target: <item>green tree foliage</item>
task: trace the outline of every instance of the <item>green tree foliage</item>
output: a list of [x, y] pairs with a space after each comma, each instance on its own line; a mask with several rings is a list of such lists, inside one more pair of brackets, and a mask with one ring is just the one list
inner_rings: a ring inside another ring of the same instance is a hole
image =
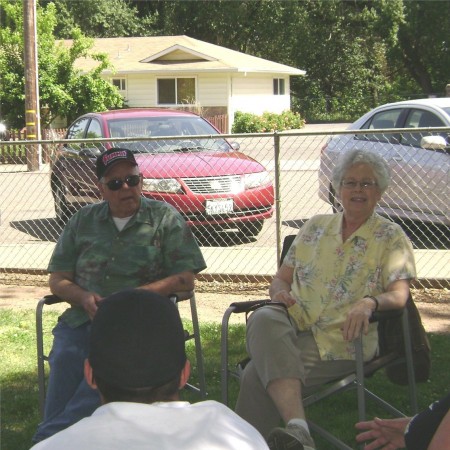
[[399, 28], [398, 37], [398, 45], [392, 48], [391, 55], [391, 61], [398, 61], [397, 67], [403, 76], [403, 80], [408, 82], [408, 78], [418, 84], [422, 93], [426, 95], [435, 94], [442, 94], [446, 85], [450, 80], [450, 1], [431, 1], [404, 1], [404, 16]]
[[224, 46], [238, 51], [250, 53], [257, 56], [267, 54], [266, 46], [270, 40], [279, 42], [273, 34], [273, 15], [282, 8], [283, 2], [270, 0], [234, 1], [223, 0], [207, 1], [180, 1], [161, 0], [154, 2], [158, 19], [157, 25], [162, 34], [177, 35], [183, 34], [218, 45]]
[[[117, 90], [108, 82], [99, 76], [103, 70], [111, 66], [104, 54], [90, 52], [93, 42], [76, 29], [73, 30], [73, 43], [71, 47], [56, 43], [52, 33], [56, 24], [56, 12], [53, 4], [49, 4], [46, 8], [37, 7], [37, 26], [40, 106], [47, 106], [52, 116], [43, 114], [41, 119], [44, 126], [48, 125], [55, 116], [66, 117], [70, 122], [80, 114], [93, 110], [101, 110], [122, 106], [123, 100]], [[1, 75], [0, 92], [2, 119], [6, 119], [9, 127], [20, 128], [24, 127], [25, 99], [23, 49], [23, 23], [22, 2], [11, 2], [7, 0], [0, 0], [1, 21], [0, 36], [0, 71]], [[74, 68], [76, 58], [89, 56], [97, 62], [96, 67], [87, 73], [82, 73]]]
[[[450, 54], [449, 47], [450, 1], [374, 0], [292, 0], [288, 1], [272, 0], [231, 1], [225, 0], [186, 1], [164, 0], [40, 0], [40, 21], [45, 20], [38, 45], [44, 50], [39, 53], [42, 81], [41, 94], [48, 105], [54, 105], [57, 97], [62, 105], [57, 111], [67, 111], [70, 117], [88, 107], [95, 109], [117, 103], [111, 91], [102, 99], [97, 96], [106, 89], [99, 72], [109, 63], [98, 54], [98, 69], [84, 76], [73, 71], [73, 60], [89, 51], [89, 41], [84, 40], [83, 35], [91, 37], [145, 36], [154, 35], [185, 35], [306, 70], [306, 77], [291, 77], [292, 108], [309, 120], [352, 120], [376, 105], [392, 101], [435, 94], [442, 95], [449, 80]], [[0, 68], [4, 90], [0, 85], [4, 113], [13, 104], [23, 102], [23, 63], [19, 12], [17, 17], [11, 12], [22, 8], [19, 0], [0, 0], [5, 12], [0, 16], [1, 30]], [[74, 28], [81, 46], [75, 45], [79, 52], [66, 55], [67, 49], [57, 49], [53, 38], [71, 38]], [[16, 105], [12, 115], [21, 109]], [[24, 117], [20, 111], [19, 122]], [[70, 66], [62, 67], [62, 61]]]
[[340, 119], [351, 120], [379, 103], [389, 96], [391, 89], [389, 74], [389, 64], [386, 58], [386, 48], [393, 43], [394, 37], [391, 33], [396, 23], [396, 10], [393, 6], [401, 7], [400, 1], [392, 0], [388, 9], [381, 1], [365, 2], [343, 2], [339, 0], [303, 1], [297, 15], [296, 26], [292, 25], [291, 32], [296, 43], [291, 49], [291, 60], [307, 72], [306, 77], [293, 79], [293, 91], [297, 108], [308, 118], [323, 119]]
[[123, 0], [97, 0], [93, 1], [85, 0], [81, 1], [67, 0], [41, 0], [41, 5], [44, 6], [51, 3], [55, 5], [58, 20], [54, 32], [55, 36], [59, 39], [70, 39], [73, 28], [79, 28], [87, 37], [96, 37], [100, 38], [126, 36], [148, 36], [154, 34], [154, 26], [155, 18], [148, 14], [140, 13], [136, 7]]
[[[23, 51], [22, 36], [12, 31], [17, 22], [22, 23], [22, 11], [10, 2], [0, 1], [0, 112], [2, 121], [6, 121], [9, 126], [13, 125], [13, 120], [15, 115], [14, 106], [18, 103], [22, 103], [21, 117], [25, 116], [24, 105], [25, 98], [24, 87]], [[23, 119], [20, 126], [24, 125]]]

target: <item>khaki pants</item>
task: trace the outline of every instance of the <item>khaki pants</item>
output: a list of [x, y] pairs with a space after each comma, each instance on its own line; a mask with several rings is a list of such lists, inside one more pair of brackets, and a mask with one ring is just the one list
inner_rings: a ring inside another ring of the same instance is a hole
[[245, 368], [240, 380], [241, 385], [236, 407], [236, 412], [255, 427], [266, 438], [272, 428], [279, 426], [281, 418], [276, 407], [266, 391], [266, 387], [271, 380], [282, 378], [296, 378], [302, 381], [302, 390], [304, 394], [312, 387], [321, 385], [338, 377], [344, 376], [354, 371], [355, 361], [345, 360], [322, 361], [320, 357], [315, 341], [311, 332], [300, 332], [294, 323], [290, 321], [287, 311], [283, 308], [275, 306], [265, 306], [254, 312], [249, 319], [247, 326], [247, 351], [251, 359]]

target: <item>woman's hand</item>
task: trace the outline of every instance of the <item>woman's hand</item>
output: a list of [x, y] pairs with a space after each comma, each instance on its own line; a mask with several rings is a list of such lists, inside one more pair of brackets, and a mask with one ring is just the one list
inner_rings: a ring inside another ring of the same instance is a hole
[[287, 307], [289, 307], [296, 303], [296, 300], [290, 293], [291, 288], [293, 280], [293, 268], [287, 266], [282, 264], [278, 270], [270, 286], [269, 290], [269, 294], [272, 301], [277, 302], [283, 303]]
[[356, 304], [352, 307], [348, 313], [342, 329], [342, 333], [344, 341], [351, 341], [358, 337], [362, 330], [365, 335], [367, 335], [369, 328], [369, 320], [375, 308], [374, 302], [369, 298], [363, 298], [356, 302]]
[[272, 295], [272, 301], [283, 303], [286, 307], [289, 307], [296, 303], [296, 302], [295, 298], [291, 296], [289, 292], [285, 290], [281, 290]]

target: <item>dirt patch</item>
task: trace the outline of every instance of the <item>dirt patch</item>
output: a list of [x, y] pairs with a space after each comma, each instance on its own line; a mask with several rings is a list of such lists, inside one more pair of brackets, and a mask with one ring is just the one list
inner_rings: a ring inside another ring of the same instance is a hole
[[[234, 302], [262, 299], [268, 297], [268, 285], [259, 283], [249, 283], [213, 282], [197, 282], [196, 289], [196, 300], [199, 322], [221, 322], [224, 313], [230, 304]], [[29, 309], [35, 308], [38, 300], [49, 293], [47, 276], [41, 275], [7, 274], [0, 274], [0, 307]], [[412, 295], [420, 312], [426, 331], [436, 333], [450, 333], [450, 289], [412, 289]], [[180, 307], [180, 312], [183, 317], [189, 317], [190, 311], [189, 302], [181, 302]], [[231, 323], [244, 323], [244, 315], [240, 314], [231, 316]], [[52, 308], [64, 309], [66, 304], [52, 306]]]

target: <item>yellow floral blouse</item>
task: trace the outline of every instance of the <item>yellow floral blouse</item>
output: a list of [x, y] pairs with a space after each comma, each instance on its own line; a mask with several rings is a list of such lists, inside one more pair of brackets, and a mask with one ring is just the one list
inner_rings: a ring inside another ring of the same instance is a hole
[[[294, 269], [292, 289], [291, 293], [298, 303], [289, 309], [300, 330], [311, 330], [318, 346], [321, 358], [326, 360], [343, 359], [354, 359], [354, 344], [343, 340], [341, 329], [348, 311], [354, 302], [367, 295], [375, 295], [383, 293], [391, 282], [403, 279], [413, 279], [416, 275], [412, 246], [401, 227], [378, 215], [374, 214], [344, 242], [341, 234], [343, 214], [319, 215], [312, 218], [303, 225], [284, 259], [284, 264]], [[371, 324], [369, 334], [364, 340], [364, 354], [367, 361], [376, 354], [378, 344], [376, 324]]]

